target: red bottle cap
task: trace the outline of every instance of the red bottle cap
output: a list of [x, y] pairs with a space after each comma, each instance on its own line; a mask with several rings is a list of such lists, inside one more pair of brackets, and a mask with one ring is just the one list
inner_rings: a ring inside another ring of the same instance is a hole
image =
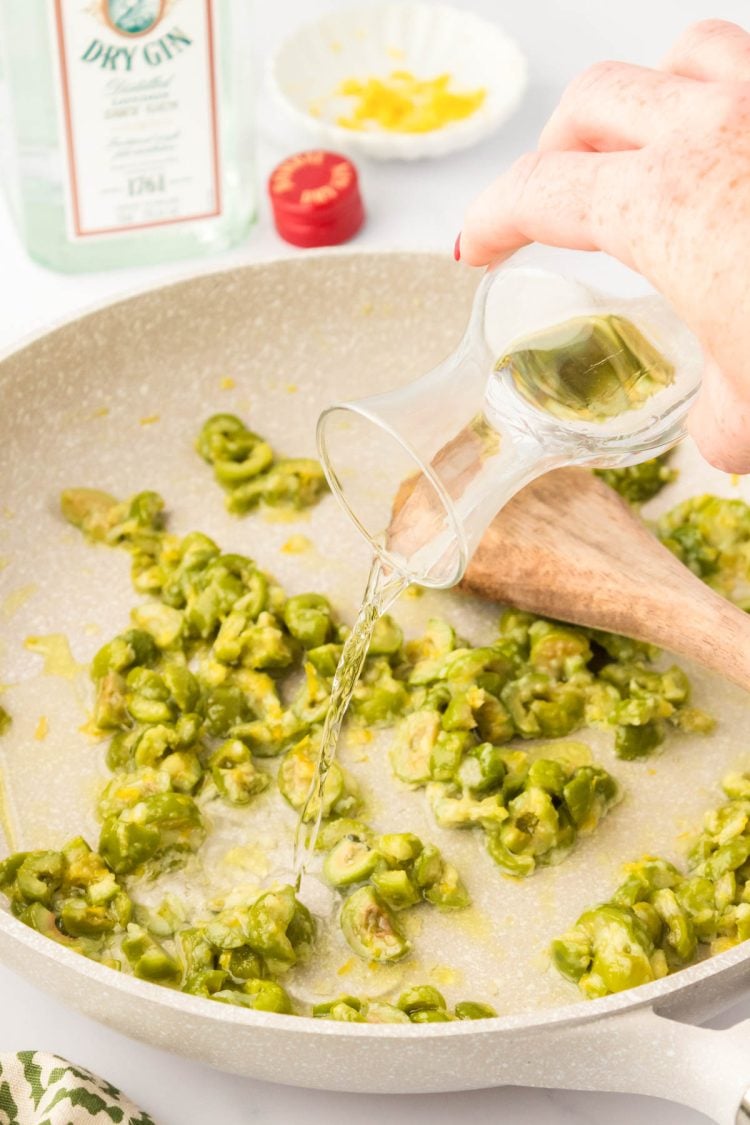
[[357, 172], [353, 164], [342, 155], [318, 150], [296, 154], [283, 161], [271, 174], [268, 185], [275, 225], [282, 238], [297, 246], [309, 248], [340, 244], [352, 238], [364, 223], [364, 209], [359, 189]]

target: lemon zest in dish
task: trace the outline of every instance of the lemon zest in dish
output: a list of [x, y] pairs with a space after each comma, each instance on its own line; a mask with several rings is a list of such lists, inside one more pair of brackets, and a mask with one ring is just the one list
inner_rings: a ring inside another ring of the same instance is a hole
[[386, 77], [350, 78], [343, 81], [336, 91], [339, 95], [356, 99], [350, 114], [339, 117], [337, 123], [342, 127], [354, 130], [371, 130], [375, 128], [404, 133], [421, 133], [433, 131], [469, 117], [479, 109], [486, 99], [486, 90], [482, 88], [464, 92], [451, 90], [452, 76], [447, 73], [428, 79], [420, 79], [407, 70], [394, 70]]

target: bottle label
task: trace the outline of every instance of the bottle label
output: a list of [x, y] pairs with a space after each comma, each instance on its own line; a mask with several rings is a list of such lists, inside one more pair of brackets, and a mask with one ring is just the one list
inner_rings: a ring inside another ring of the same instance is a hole
[[222, 214], [216, 74], [216, 37], [212, 0], [53, 0], [53, 35], [57, 48], [62, 130], [66, 169], [65, 191], [70, 236], [77, 239], [214, 217]]

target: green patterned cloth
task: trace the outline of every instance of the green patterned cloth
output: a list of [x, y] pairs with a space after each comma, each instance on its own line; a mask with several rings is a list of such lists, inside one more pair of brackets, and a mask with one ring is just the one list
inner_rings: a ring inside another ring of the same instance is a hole
[[0, 1125], [113, 1125], [155, 1125], [151, 1117], [141, 1111], [113, 1086], [84, 1069], [75, 1066], [63, 1058], [44, 1052], [23, 1051], [15, 1053], [0, 1053]]

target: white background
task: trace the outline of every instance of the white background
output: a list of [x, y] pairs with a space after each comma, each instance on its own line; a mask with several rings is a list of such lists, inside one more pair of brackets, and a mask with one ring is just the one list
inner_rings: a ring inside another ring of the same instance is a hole
[[[292, 1121], [308, 1125], [347, 1125], [387, 1120], [391, 1125], [441, 1125], [469, 1120], [479, 1125], [499, 1120], [547, 1125], [590, 1121], [622, 1125], [646, 1117], [652, 1125], [698, 1125], [707, 1119], [686, 1109], [639, 1097], [509, 1089], [450, 1095], [396, 1097], [331, 1094], [279, 1087], [228, 1076], [131, 1041], [68, 1010], [0, 967], [0, 1051], [36, 1048], [63, 1054], [107, 1077], [151, 1113], [158, 1125], [285, 1125]], [[654, 65], [683, 27], [694, 19], [720, 16], [750, 26], [749, 0], [501, 0], [457, 0], [457, 5], [500, 21], [530, 56], [531, 85], [521, 109], [500, 134], [471, 151], [436, 162], [408, 165], [359, 163], [369, 220], [356, 242], [358, 248], [452, 249], [466, 203], [487, 181], [532, 144], [566, 82], [589, 63], [610, 57]], [[55, 275], [27, 260], [0, 202], [0, 351], [27, 333], [112, 295], [188, 273], [190, 265], [75, 277]], [[303, 20], [341, 5], [331, 0], [264, 0], [256, 5], [257, 69], [287, 31]], [[292, 134], [262, 92], [258, 106], [260, 191], [275, 162], [306, 144], [305, 136]], [[222, 257], [229, 264], [295, 253], [280, 241], [270, 225], [263, 197], [258, 225], [245, 245]], [[723, 1021], [750, 1017], [749, 1000]]]

